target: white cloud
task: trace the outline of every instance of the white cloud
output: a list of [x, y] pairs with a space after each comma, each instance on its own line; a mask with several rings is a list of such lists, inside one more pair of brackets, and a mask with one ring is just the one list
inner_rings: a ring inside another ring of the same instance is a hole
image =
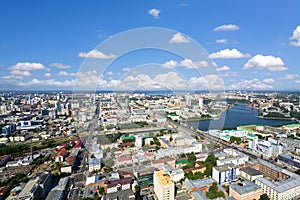
[[28, 71], [15, 70], [11, 70], [10, 73], [12, 75], [23, 77], [26, 76], [31, 76], [31, 73]]
[[109, 53], [111, 54], [106, 54], [102, 52], [95, 49], [93, 50], [92, 50], [88, 52], [81, 52], [77, 55], [80, 57], [85, 58], [103, 59], [113, 59], [117, 57], [115, 54]]
[[214, 42], [217, 43], [221, 44], [225, 44], [229, 41], [226, 39], [218, 39]]
[[181, 90], [190, 89], [187, 80], [186, 80], [177, 73], [175, 72], [169, 72], [165, 73], [159, 74], [154, 77], [151, 77], [147, 74], [137, 74], [136, 76], [130, 75], [131, 76], [127, 76], [122, 80], [121, 80], [117, 86], [118, 91], [119, 90], [139, 90], [143, 89], [147, 90], [156, 89], [164, 89], [177, 90]]
[[189, 38], [186, 37], [180, 33], [177, 33], [173, 35], [169, 42], [169, 43], [173, 44], [171, 43], [178, 43], [176, 44], [183, 43], [188, 43], [190, 42]]
[[221, 75], [221, 76], [226, 77], [233, 77], [237, 76], [237, 72], [227, 72], [229, 71], [226, 72], [222, 74]]
[[127, 72], [130, 71], [130, 68], [127, 67], [122, 69], [123, 72]]
[[173, 60], [168, 60], [170, 61], [167, 61], [163, 64], [162, 65], [163, 67], [168, 68], [174, 68], [179, 67], [179, 63], [177, 61]]
[[239, 82], [234, 83], [228, 87], [230, 88], [228, 89], [236, 90], [242, 89], [259, 90], [263, 90], [270, 89], [274, 88], [270, 85], [264, 83], [258, 79], [254, 79], [250, 80], [243, 80]]
[[285, 79], [290, 80], [292, 80], [298, 77], [298, 75], [296, 74], [286, 74], [285, 77]]
[[74, 80], [56, 81], [58, 80], [52, 79], [44, 80], [40, 80], [36, 78], [33, 79], [27, 82], [20, 82], [19, 85], [22, 86], [30, 86], [37, 85], [48, 86], [65, 87], [69, 87], [74, 85]]
[[220, 68], [217, 68], [217, 71], [226, 71], [230, 70], [230, 67], [228, 66], [224, 66]]
[[295, 80], [295, 83], [299, 83], [300, 85], [300, 80]]
[[190, 84], [192, 88], [199, 90], [199, 89], [202, 90], [208, 89], [213, 90], [223, 90], [224, 88], [224, 83], [220, 76], [216, 75], [205, 75], [207, 76], [199, 77], [193, 77], [189, 79], [189, 84]]
[[[210, 64], [206, 61], [193, 61], [190, 59], [185, 59], [180, 62], [178, 62], [174, 60], [170, 60], [161, 65], [164, 66], [162, 67], [168, 68], [185, 67], [191, 69], [199, 68], [204, 67], [208, 67], [209, 65]], [[215, 63], [212, 63], [213, 66], [215, 66]]]
[[107, 75], [113, 76], [111, 75], [115, 74], [111, 71], [108, 71], [110, 72], [107, 72]]
[[243, 69], [258, 68], [262, 68], [260, 69], [266, 68], [270, 71], [280, 71], [287, 70], [288, 68], [284, 66], [284, 63], [281, 58], [272, 56], [271, 55], [267, 56], [264, 56], [260, 54], [259, 54], [257, 55], [256, 55], [250, 59], [249, 59], [247, 63], [245, 64]]
[[12, 66], [9, 67], [9, 70], [14, 70], [27, 71], [44, 70], [45, 68], [45, 66], [43, 64], [39, 63], [32, 63], [27, 62], [23, 63], [17, 63], [16, 65]]
[[71, 66], [62, 64], [63, 63], [51, 63], [49, 66], [55, 67], [61, 69], [66, 69], [71, 68]]
[[159, 15], [161, 11], [155, 8], [154, 8], [150, 10], [149, 9], [148, 14], [149, 14], [153, 16], [154, 18], [158, 19], [159, 17]]
[[76, 76], [76, 74], [74, 73], [70, 73], [65, 71], [61, 71], [57, 74], [60, 76]]
[[292, 46], [299, 47], [300, 45], [300, 26], [299, 24], [293, 32], [293, 36], [289, 38], [290, 40], [290, 45]]
[[51, 76], [51, 73], [45, 73], [44, 76], [48, 78], [52, 77]]
[[181, 8], [182, 7], [186, 7], [190, 5], [186, 3], [185, 3], [180, 3]]
[[276, 82], [273, 80], [275, 79], [269, 78], [268, 79], [264, 79], [263, 82], [268, 84]]
[[216, 59], [231, 59], [244, 58], [251, 57], [251, 55], [247, 53], [248, 54], [244, 54], [239, 51], [236, 49], [225, 49], [218, 52], [215, 52], [209, 55], [209, 58]]
[[219, 26], [215, 28], [214, 27], [214, 31], [236, 31], [240, 29], [239, 26], [238, 26], [234, 24], [226, 24]]

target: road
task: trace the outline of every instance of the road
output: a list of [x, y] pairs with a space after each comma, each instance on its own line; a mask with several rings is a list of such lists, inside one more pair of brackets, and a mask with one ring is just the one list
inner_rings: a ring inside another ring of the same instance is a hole
[[82, 193], [82, 188], [84, 188], [85, 184], [86, 178], [89, 174], [87, 169], [86, 171], [89, 156], [89, 152], [91, 147], [92, 140], [94, 135], [94, 128], [98, 123], [99, 106], [97, 103], [97, 107], [92, 121], [90, 121], [88, 128], [88, 135], [85, 141], [84, 142], [84, 149], [82, 158], [81, 163], [81, 168], [75, 172], [78, 172], [73, 174], [72, 175], [71, 180], [73, 187], [70, 191], [69, 198], [67, 199], [76, 200], [82, 198], [83, 192]]

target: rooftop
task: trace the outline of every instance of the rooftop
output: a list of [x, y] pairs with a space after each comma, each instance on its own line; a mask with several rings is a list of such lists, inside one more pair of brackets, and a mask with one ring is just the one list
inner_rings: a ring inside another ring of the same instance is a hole
[[235, 168], [239, 167], [233, 164], [226, 164], [228, 165], [216, 166], [214, 167], [215, 169], [221, 172], [224, 172], [229, 170], [233, 168]]
[[244, 194], [255, 191], [261, 188], [261, 187], [250, 181], [245, 181], [244, 180], [243, 185], [237, 184], [233, 184], [229, 186], [236, 191], [238, 193], [242, 195], [243, 194]]
[[164, 186], [172, 184], [174, 184], [174, 183], [171, 179], [171, 178], [167, 173], [166, 175], [165, 171], [161, 170], [162, 171], [158, 171], [154, 172], [156, 176], [157, 176], [161, 184]]
[[252, 176], [263, 175], [263, 173], [257, 170], [250, 167], [245, 167], [239, 170], [242, 171], [243, 171], [248, 174]]

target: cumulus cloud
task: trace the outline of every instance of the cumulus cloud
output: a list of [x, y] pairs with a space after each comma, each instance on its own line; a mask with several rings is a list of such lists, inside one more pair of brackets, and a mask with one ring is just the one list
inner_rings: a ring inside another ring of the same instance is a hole
[[236, 31], [240, 29], [239, 26], [238, 26], [234, 24], [226, 24], [219, 26], [215, 28], [214, 27], [214, 31]]
[[259, 54], [257, 55], [256, 55], [250, 59], [249, 59], [247, 63], [245, 64], [243, 69], [258, 68], [262, 68], [260, 69], [266, 68], [270, 71], [283, 71], [288, 69], [285, 65], [281, 58], [272, 56], [271, 55], [267, 56], [266, 56]]
[[130, 68], [127, 67], [122, 69], [123, 72], [127, 72], [130, 71]]
[[286, 74], [285, 77], [285, 79], [290, 80], [292, 80], [298, 77], [298, 75], [296, 74]]
[[69, 87], [74, 85], [74, 80], [72, 80], [58, 81], [54, 79], [42, 80], [35, 78], [27, 82], [20, 82], [19, 85], [22, 86], [31, 86], [35, 85], [48, 86], [65, 87]]
[[229, 41], [226, 39], [218, 39], [214, 42], [217, 43], [221, 44], [225, 44]]
[[220, 76], [216, 75], [205, 75], [207, 76], [199, 77], [193, 77], [189, 79], [189, 84], [190, 84], [192, 88], [196, 89], [200, 90], [198, 89], [204, 90], [208, 89], [213, 90], [223, 90], [224, 88], [224, 83]]
[[70, 73], [65, 71], [61, 71], [57, 74], [60, 76], [74, 76], [77, 74], [73, 73]]
[[63, 63], [51, 63], [49, 66], [55, 67], [61, 69], [66, 69], [71, 68], [71, 66], [62, 64]]
[[275, 79], [269, 78], [268, 79], [264, 79], [263, 82], [268, 84], [276, 82], [273, 80]]
[[165, 73], [159, 74], [154, 77], [151, 77], [147, 74], [140, 74], [127, 76], [122, 80], [120, 80], [118, 87], [117, 85], [118, 90], [133, 90], [148, 89], [146, 90], [153, 89], [165, 89], [178, 90], [182, 89], [183, 90], [188, 88], [188, 84], [186, 80], [179, 75], [178, 73], [174, 72], [169, 72]]
[[26, 76], [31, 76], [31, 73], [28, 71], [15, 70], [11, 70], [10, 73], [11, 75], [23, 77]]
[[300, 80], [295, 80], [295, 83], [300, 83]]
[[239, 82], [234, 83], [228, 87], [230, 88], [228, 89], [237, 90], [241, 89], [258, 90], [262, 90], [271, 89], [274, 87], [270, 85], [264, 83], [258, 79], [253, 79], [251, 80], [243, 80]]
[[48, 78], [52, 77], [51, 76], [51, 73], [45, 73], [44, 76]]
[[216, 69], [218, 70], [216, 71], [221, 71], [219, 72], [223, 71], [227, 71], [230, 70], [230, 67], [228, 66], [224, 66]]
[[[179, 62], [178, 62], [174, 60], [170, 60], [166, 62], [163, 64], [162, 65], [163, 67], [168, 68], [185, 67], [191, 69], [199, 68], [204, 67], [208, 67], [209, 65], [210, 64], [206, 61], [193, 61], [190, 59], [185, 59], [183, 60]], [[212, 63], [213, 66], [215, 66], [215, 63]]]
[[111, 54], [106, 54], [98, 50], [94, 49], [95, 50], [92, 50], [88, 52], [81, 52], [77, 55], [80, 57], [85, 58], [103, 59], [113, 59], [117, 57], [115, 54], [109, 53]]
[[251, 57], [251, 55], [247, 53], [245, 54], [242, 53], [236, 49], [226, 49], [216, 52], [213, 53], [209, 55], [209, 58], [216, 59], [229, 59], [246, 58]]
[[42, 70], [46, 69], [44, 65], [40, 63], [35, 63], [26, 62], [22, 63], [17, 63], [16, 65], [12, 66], [9, 67], [9, 70], [13, 70], [26, 71], [31, 71]]
[[186, 37], [180, 33], [177, 33], [173, 35], [169, 42], [169, 43], [173, 44], [171, 43], [178, 43], [176, 44], [183, 43], [188, 43], [190, 42], [189, 38]]
[[148, 11], [148, 14], [152, 15], [154, 18], [158, 19], [159, 17], [159, 15], [161, 11], [155, 8], [151, 9]]
[[300, 45], [300, 26], [299, 24], [293, 32], [293, 36], [289, 38], [290, 40], [290, 45], [292, 46], [299, 47]]

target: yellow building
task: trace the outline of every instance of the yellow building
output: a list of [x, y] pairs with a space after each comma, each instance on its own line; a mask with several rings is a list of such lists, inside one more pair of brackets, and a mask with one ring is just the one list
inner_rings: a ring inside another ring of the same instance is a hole
[[171, 178], [168, 174], [164, 173], [166, 172], [162, 170], [160, 171], [158, 171], [154, 172], [154, 191], [156, 196], [158, 200], [174, 200], [175, 194], [175, 185]]

